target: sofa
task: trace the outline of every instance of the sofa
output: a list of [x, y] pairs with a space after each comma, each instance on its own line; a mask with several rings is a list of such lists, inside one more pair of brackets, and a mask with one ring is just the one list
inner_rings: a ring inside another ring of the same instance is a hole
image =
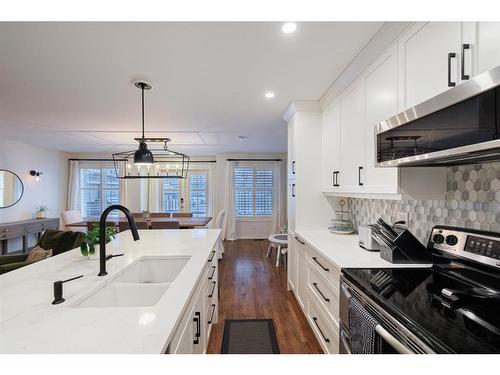
[[[69, 231], [47, 230], [42, 235], [37, 245], [47, 250], [52, 249], [52, 255], [54, 256], [78, 247], [83, 243], [85, 233]], [[13, 254], [11, 255], [6, 255], [0, 256], [0, 274], [2, 274], [17, 269], [29, 264], [27, 261], [28, 254]]]

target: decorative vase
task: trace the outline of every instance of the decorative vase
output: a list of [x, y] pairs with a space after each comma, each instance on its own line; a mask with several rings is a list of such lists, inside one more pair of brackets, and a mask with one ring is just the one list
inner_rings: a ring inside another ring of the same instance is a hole
[[36, 214], [36, 218], [39, 219], [45, 219], [46, 217], [46, 211], [37, 211]]

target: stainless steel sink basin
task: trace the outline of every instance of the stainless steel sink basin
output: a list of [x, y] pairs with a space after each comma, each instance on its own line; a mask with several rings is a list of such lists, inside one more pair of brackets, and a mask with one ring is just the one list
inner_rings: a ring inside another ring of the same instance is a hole
[[176, 257], [144, 257], [139, 259], [117, 275], [112, 280], [93, 292], [73, 307], [77, 308], [100, 307], [130, 307], [151, 306], [157, 303], [186, 264], [191, 257], [174, 256]]

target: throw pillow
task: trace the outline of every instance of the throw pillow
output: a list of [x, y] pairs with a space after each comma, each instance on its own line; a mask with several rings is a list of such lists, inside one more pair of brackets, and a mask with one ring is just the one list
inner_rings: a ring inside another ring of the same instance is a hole
[[40, 247], [41, 246], [36, 246], [30, 253], [27, 258], [26, 261], [28, 263], [34, 263], [52, 256], [52, 249], [46, 250]]

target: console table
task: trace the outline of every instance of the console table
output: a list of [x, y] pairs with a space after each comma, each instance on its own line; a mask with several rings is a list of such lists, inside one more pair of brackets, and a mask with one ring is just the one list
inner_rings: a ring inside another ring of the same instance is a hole
[[42, 234], [45, 230], [52, 229], [56, 230], [59, 229], [59, 218], [47, 218], [45, 219], [32, 219], [13, 222], [5, 223], [0, 223], [0, 252], [2, 256], [8, 253], [8, 240], [22, 237], [22, 250], [24, 253], [28, 251], [28, 236], [32, 234], [36, 234], [39, 240]]

